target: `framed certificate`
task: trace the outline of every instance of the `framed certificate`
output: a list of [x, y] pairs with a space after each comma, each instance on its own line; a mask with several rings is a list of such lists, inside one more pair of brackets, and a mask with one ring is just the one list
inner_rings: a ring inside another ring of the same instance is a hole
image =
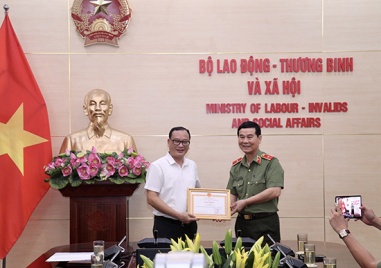
[[230, 202], [230, 190], [213, 189], [201, 188], [188, 188], [188, 212], [194, 215], [198, 218], [203, 219], [230, 220], [231, 219]]

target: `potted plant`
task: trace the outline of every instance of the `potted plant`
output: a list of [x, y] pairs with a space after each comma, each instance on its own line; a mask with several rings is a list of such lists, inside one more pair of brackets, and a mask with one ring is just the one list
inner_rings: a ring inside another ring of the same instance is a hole
[[[233, 250], [232, 235], [232, 230], [227, 230], [225, 237], [224, 255], [220, 253], [220, 248], [217, 242], [213, 240], [212, 253], [209, 255], [205, 249], [200, 243], [200, 234], [198, 233], [193, 241], [186, 236], [186, 241], [182, 241], [180, 237], [177, 242], [171, 238], [172, 245], [170, 246], [171, 252], [176, 251], [189, 251], [195, 253], [203, 253], [207, 262], [208, 268], [278, 268], [280, 260], [280, 254], [278, 251], [273, 260], [268, 244], [262, 247], [262, 245], [264, 238], [262, 237], [256, 241], [256, 243], [247, 252], [242, 245], [242, 241], [241, 237], [238, 238]], [[140, 255], [144, 263], [141, 268], [154, 268], [154, 262], [150, 259], [143, 255]]]

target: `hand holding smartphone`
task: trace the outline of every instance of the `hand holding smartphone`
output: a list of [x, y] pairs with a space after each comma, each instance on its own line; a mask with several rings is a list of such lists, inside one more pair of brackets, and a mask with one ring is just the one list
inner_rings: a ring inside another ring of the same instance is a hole
[[345, 196], [336, 196], [335, 199], [335, 203], [337, 204], [340, 198], [342, 200], [342, 204], [341, 208], [340, 208], [345, 218], [354, 218], [354, 219], [362, 217], [362, 213], [361, 209], [362, 201], [361, 195], [349, 195]]

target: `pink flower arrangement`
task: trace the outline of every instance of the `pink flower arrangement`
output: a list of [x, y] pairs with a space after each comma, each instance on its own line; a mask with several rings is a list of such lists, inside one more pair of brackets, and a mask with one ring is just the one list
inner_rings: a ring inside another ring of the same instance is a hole
[[96, 181], [100, 181], [109, 180], [117, 184], [127, 183], [140, 183], [145, 182], [146, 171], [149, 166], [149, 162], [146, 161], [144, 157], [135, 152], [132, 148], [119, 153], [114, 152], [110, 153], [97, 153], [95, 148], [93, 147], [91, 151], [81, 152], [70, 151], [68, 150], [64, 153], [53, 157], [52, 161], [44, 167], [46, 174], [50, 176], [50, 178], [44, 181], [49, 182], [51, 187], [57, 189], [61, 189], [69, 185], [76, 187], [80, 185], [84, 182], [88, 184], [96, 183]]

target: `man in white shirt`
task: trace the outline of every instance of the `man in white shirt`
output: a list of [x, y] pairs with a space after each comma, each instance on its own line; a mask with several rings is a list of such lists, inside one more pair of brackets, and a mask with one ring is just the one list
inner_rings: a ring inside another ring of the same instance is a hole
[[197, 170], [196, 162], [184, 157], [189, 149], [191, 136], [189, 130], [183, 127], [175, 127], [170, 130], [168, 140], [167, 140], [169, 151], [165, 156], [151, 163], [149, 168], [148, 168], [145, 187], [147, 196], [147, 203], [153, 207], [154, 221], [153, 231], [157, 230], [159, 238], [172, 238], [176, 240], [180, 237], [184, 240], [186, 235], [192, 240], [197, 232], [197, 224], [198, 218], [187, 212], [187, 192], [188, 188], [199, 188], [200, 186]]

